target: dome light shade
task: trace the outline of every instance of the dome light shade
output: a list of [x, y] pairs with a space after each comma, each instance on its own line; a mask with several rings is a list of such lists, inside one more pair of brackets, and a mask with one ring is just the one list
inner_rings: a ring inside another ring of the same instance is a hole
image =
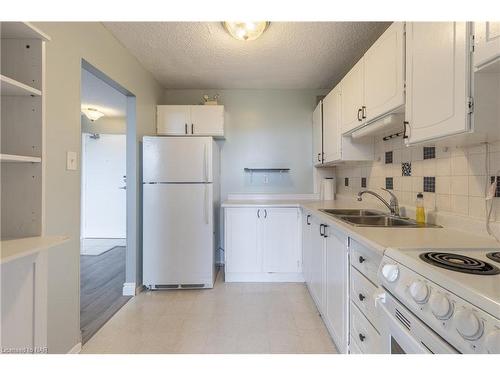
[[254, 40], [261, 36], [268, 27], [270, 23], [266, 21], [252, 22], [227, 22], [227, 21], [222, 23], [229, 34], [237, 40], [248, 41]]
[[82, 109], [82, 111], [89, 120], [93, 122], [104, 116], [104, 113], [101, 112], [94, 108], [84, 108], [86, 109]]

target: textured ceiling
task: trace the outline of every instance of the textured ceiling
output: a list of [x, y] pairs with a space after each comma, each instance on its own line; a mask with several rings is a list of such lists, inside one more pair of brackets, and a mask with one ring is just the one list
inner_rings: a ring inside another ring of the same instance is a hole
[[81, 108], [94, 108], [102, 112], [106, 117], [122, 117], [126, 115], [126, 96], [121, 93], [109, 85], [86, 70], [82, 69], [81, 100]]
[[218, 22], [108, 22], [103, 25], [148, 69], [165, 88], [214, 88], [223, 89], [240, 88], [303, 89], [332, 88], [355, 63], [388, 26], [387, 22], [272, 22], [267, 31], [256, 41], [244, 42], [233, 39]]

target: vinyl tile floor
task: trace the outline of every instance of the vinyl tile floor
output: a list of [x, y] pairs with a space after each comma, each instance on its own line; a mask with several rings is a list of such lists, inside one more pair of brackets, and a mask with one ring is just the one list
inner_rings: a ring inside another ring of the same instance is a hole
[[323, 354], [336, 353], [336, 349], [307, 289], [303, 283], [224, 283], [222, 272], [219, 273], [214, 289], [196, 290], [144, 291], [132, 299], [105, 324], [83, 347], [82, 353], [141, 353], [230, 354], [235, 353], [254, 354], [284, 353], [288, 354], [311, 353]]

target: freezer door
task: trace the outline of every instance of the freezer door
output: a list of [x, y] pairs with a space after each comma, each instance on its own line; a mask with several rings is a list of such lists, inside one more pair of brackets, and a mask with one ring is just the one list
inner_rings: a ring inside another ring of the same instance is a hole
[[212, 287], [213, 281], [214, 249], [213, 222], [212, 184], [145, 184], [143, 192], [144, 201], [143, 228], [143, 284], [147, 286], [152, 285], [205, 284]]
[[152, 182], [175, 182], [180, 183], [207, 182], [213, 182], [212, 171], [212, 149], [213, 141], [211, 137], [143, 137], [143, 180], [145, 183]]

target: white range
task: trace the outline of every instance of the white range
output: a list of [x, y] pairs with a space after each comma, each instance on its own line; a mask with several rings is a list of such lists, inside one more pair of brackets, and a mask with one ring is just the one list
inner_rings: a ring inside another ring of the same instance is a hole
[[379, 306], [383, 320], [383, 352], [388, 353], [500, 353], [500, 248], [480, 249], [386, 249], [379, 271], [379, 276], [384, 292], [378, 296]]

